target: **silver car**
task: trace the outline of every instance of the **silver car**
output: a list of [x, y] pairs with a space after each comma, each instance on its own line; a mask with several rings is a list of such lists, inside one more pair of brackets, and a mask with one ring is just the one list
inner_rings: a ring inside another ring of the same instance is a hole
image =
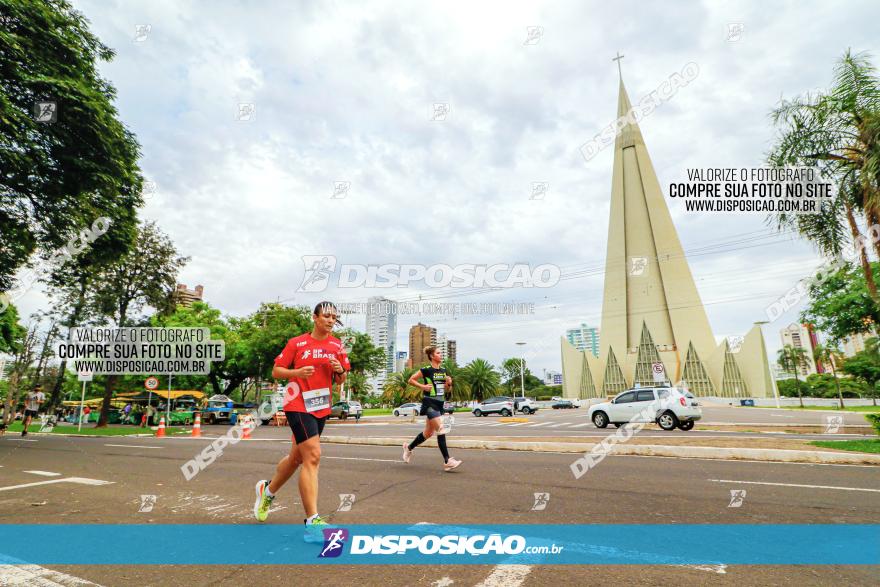
[[409, 402], [401, 405], [393, 410], [393, 414], [395, 417], [400, 416], [418, 416], [421, 408], [421, 403], [417, 403]]

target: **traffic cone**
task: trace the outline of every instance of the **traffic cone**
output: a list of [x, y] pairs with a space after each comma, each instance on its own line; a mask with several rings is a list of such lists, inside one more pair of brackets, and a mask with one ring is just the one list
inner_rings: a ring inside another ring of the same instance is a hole
[[201, 432], [200, 413], [196, 412], [194, 416], [194, 422], [193, 427], [191, 433], [191, 437], [196, 438], [201, 437]]
[[251, 421], [250, 416], [243, 416], [242, 429], [243, 433], [242, 435], [242, 439], [251, 439]]
[[159, 437], [165, 437], [165, 416], [161, 417], [159, 425], [155, 436], [158, 438]]

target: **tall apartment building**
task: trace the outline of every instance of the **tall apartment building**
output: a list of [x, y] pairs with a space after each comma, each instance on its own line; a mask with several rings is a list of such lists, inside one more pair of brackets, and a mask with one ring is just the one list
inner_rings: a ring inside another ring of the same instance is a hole
[[566, 330], [566, 338], [570, 344], [580, 351], [588, 351], [592, 353], [594, 357], [599, 357], [599, 330], [595, 327], [589, 327], [586, 323], [581, 323], [580, 327]]
[[405, 351], [396, 351], [395, 368], [395, 372], [401, 372], [405, 370], [407, 366], [407, 357], [408, 353]]
[[203, 295], [204, 289], [202, 285], [197, 285], [194, 290], [189, 290], [185, 284], [177, 284], [176, 289], [173, 295], [176, 305], [187, 307], [191, 306], [194, 302], [203, 300]]
[[444, 359], [449, 359], [453, 364], [457, 364], [457, 345], [455, 340], [448, 339], [445, 333], [438, 337], [436, 344], [441, 351]]
[[818, 370], [816, 362], [813, 357], [813, 351], [818, 342], [815, 332], [810, 325], [793, 323], [788, 326], [780, 330], [781, 341], [783, 346], [789, 345], [796, 348], [800, 348], [805, 351], [804, 360], [798, 367], [798, 374], [803, 377], [823, 371]]
[[389, 375], [395, 371], [397, 324], [397, 303], [387, 298], [380, 296], [368, 298], [366, 317], [366, 331], [373, 344], [385, 351], [385, 364], [383, 370], [369, 380], [376, 395], [381, 394], [385, 382]]
[[437, 344], [437, 332], [436, 328], [430, 327], [420, 322], [410, 328], [409, 337], [409, 358], [407, 362], [407, 367], [419, 367], [425, 364], [428, 360], [423, 351], [425, 347]]
[[9, 373], [12, 368], [12, 358], [0, 355], [0, 381], [8, 379]]
[[874, 333], [866, 332], [849, 336], [843, 339], [840, 347], [845, 357], [851, 357], [865, 349], [865, 343], [868, 339], [876, 336]]

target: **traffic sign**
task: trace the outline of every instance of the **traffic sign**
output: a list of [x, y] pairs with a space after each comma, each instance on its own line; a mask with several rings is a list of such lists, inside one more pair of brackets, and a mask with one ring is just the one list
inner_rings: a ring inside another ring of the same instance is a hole
[[652, 370], [653, 378], [655, 382], [661, 382], [665, 381], [665, 378], [663, 364], [659, 362], [655, 363], [652, 363]]
[[83, 370], [78, 372], [78, 381], [83, 382], [89, 382], [93, 380], [93, 372]]
[[144, 384], [146, 389], [150, 390], [154, 390], [158, 388], [159, 384], [159, 380], [155, 377], [150, 377], [146, 379]]

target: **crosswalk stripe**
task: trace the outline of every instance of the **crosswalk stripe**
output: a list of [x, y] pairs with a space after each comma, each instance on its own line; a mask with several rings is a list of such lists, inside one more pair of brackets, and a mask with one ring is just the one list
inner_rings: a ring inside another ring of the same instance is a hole
[[546, 426], [552, 424], [552, 422], [541, 422], [543, 423], [532, 424], [528, 427], [537, 427]]
[[588, 423], [582, 423], [571, 426], [571, 428], [579, 428], [586, 427], [590, 425], [589, 421]]

